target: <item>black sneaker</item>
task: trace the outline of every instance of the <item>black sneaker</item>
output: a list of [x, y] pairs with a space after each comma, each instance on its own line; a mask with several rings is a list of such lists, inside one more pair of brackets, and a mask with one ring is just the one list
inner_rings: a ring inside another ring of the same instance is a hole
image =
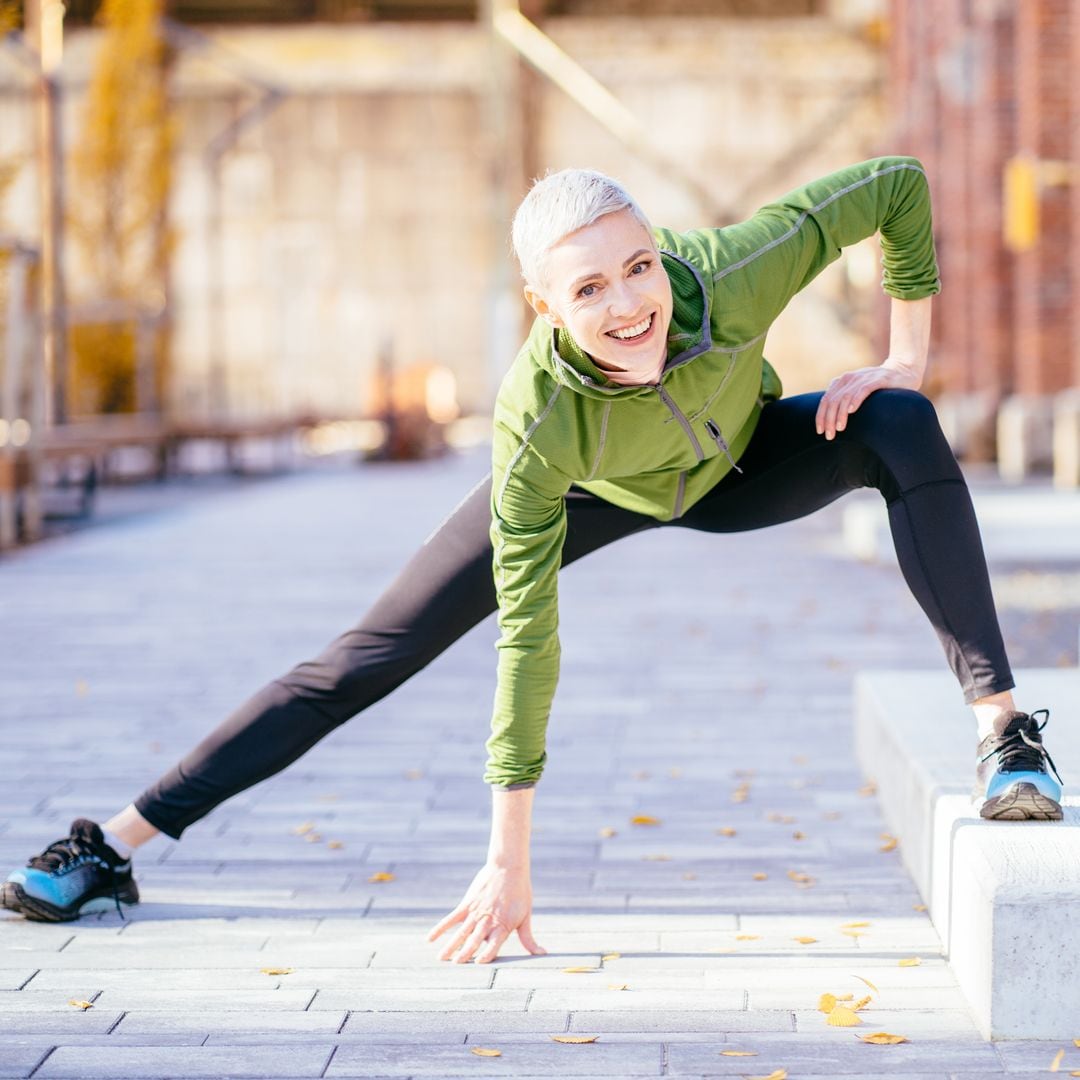
[[[1015, 711], [1003, 713], [995, 722], [994, 731], [978, 744], [974, 799], [981, 800], [980, 815], [983, 819], [1004, 820], [1062, 820], [1061, 800], [1062, 795], [1061, 779], [1052, 760], [1042, 744], [1041, 732], [1049, 716], [1048, 710], [1040, 710], [1030, 715]], [[1037, 720], [1039, 716], [1044, 716], [1041, 726]], [[996, 764], [989, 761], [996, 756]]]
[[89, 819], [77, 819], [71, 824], [71, 835], [52, 844], [40, 854], [31, 858], [25, 868], [13, 871], [0, 887], [0, 906], [20, 913], [32, 920], [57, 922], [74, 920], [84, 913], [114, 904], [122, 917], [120, 903], [135, 904], [140, 899], [132, 873], [131, 858], [125, 861], [105, 843], [101, 828]]

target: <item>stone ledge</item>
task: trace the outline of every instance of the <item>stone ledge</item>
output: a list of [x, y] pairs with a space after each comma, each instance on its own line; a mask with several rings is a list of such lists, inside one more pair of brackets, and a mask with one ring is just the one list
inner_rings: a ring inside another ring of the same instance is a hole
[[863, 770], [875, 780], [888, 828], [900, 839], [902, 857], [926, 904], [958, 980], [985, 1038], [1063, 1039], [1076, 1037], [1076, 1006], [1080, 991], [1080, 798], [1068, 794], [1080, 767], [1080, 669], [1033, 669], [1016, 673], [1023, 707], [1052, 709], [1045, 742], [1066, 781], [1065, 820], [1060, 823], [991, 823], [979, 819], [970, 801], [976, 740], [974, 723], [949, 672], [865, 672], [857, 675], [855, 689], [856, 751]]

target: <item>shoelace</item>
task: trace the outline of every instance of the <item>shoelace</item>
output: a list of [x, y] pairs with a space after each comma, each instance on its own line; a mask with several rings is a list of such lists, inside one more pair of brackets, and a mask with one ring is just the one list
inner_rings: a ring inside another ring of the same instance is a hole
[[[1048, 722], [1049, 710], [1043, 709], [1030, 714], [1029, 718], [1035, 725], [1034, 731], [1035, 739], [1031, 738], [1023, 727], [1019, 727], [1010, 736], [1003, 737], [1003, 742], [980, 760], [984, 762], [996, 754], [999, 755], [999, 767], [1006, 772], [1030, 770], [1045, 772], [1044, 761], [1048, 763], [1059, 783], [1063, 782], [1050, 755], [1043, 745], [1039, 735]], [[1045, 717], [1041, 725], [1035, 719], [1040, 715]]]
[[126, 921], [119, 899], [116, 871], [113, 861], [99, 851], [98, 846], [89, 838], [76, 833], [50, 845], [38, 855], [31, 858], [28, 865], [32, 868], [52, 872], [86, 855], [93, 857], [106, 866], [108, 870], [112, 895], [116, 909], [122, 920]]

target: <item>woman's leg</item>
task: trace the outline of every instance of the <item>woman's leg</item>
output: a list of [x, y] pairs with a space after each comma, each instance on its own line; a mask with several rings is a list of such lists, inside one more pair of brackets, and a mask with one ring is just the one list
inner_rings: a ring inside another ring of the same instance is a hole
[[[104, 826], [132, 847], [159, 830], [177, 839], [185, 828], [232, 795], [283, 769], [336, 727], [385, 696], [436, 657], [496, 608], [490, 539], [490, 477], [475, 488], [424, 545], [357, 626], [341, 635], [313, 660], [300, 664], [259, 691], [124, 811]], [[563, 566], [619, 538], [659, 524], [655, 520], [620, 509], [575, 488], [567, 497], [567, 530]]]
[[900, 567], [911, 590], [936, 631], [968, 704], [1008, 691], [1014, 685], [995, 611], [980, 536], [966, 483], [939, 426], [932, 404], [920, 394], [905, 390], [875, 391], [848, 420], [846, 429], [830, 441], [816, 433], [814, 420], [820, 394], [801, 395], [767, 404], [750, 445], [739, 462], [743, 472], [729, 474], [677, 523], [717, 533], [765, 527], [807, 515], [857, 487], [876, 487], [885, 499]]

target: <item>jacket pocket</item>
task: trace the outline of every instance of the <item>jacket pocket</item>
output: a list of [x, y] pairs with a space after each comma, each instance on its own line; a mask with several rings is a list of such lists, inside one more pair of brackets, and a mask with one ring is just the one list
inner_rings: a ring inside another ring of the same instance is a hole
[[719, 449], [727, 458], [732, 468], [739, 473], [744, 472], [737, 463], [732, 454], [728, 443], [724, 437], [721, 430], [713, 418], [709, 417], [706, 421], [705, 425], [705, 429], [716, 444]]

